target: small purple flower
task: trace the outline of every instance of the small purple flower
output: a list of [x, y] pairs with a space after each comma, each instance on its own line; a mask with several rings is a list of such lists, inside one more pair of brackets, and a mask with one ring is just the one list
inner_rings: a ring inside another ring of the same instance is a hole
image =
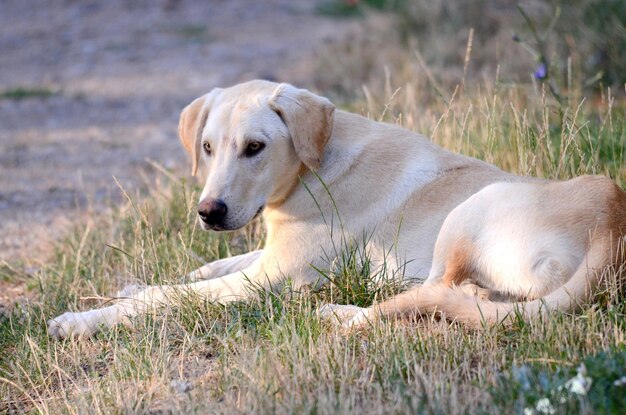
[[542, 62], [533, 73], [535, 79], [539, 80], [543, 80], [547, 78], [547, 66], [545, 62]]
[[512, 40], [515, 42], [521, 42], [521, 38], [516, 34], [513, 34], [512, 36]]

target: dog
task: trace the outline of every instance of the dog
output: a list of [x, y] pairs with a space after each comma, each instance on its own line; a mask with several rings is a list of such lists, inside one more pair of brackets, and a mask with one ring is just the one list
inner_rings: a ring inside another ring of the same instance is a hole
[[[527, 318], [554, 310], [576, 309], [590, 299], [610, 266], [619, 274], [624, 263], [624, 231], [626, 227], [626, 194], [608, 179], [596, 176], [584, 176], [563, 182], [539, 183], [496, 183], [487, 186], [453, 209], [445, 220], [436, 241], [432, 268], [425, 283], [370, 308], [327, 304], [321, 311], [328, 316], [335, 314], [342, 326], [352, 328], [370, 324], [377, 319], [412, 312], [440, 312], [468, 325], [477, 326], [487, 323], [510, 322], [509, 317], [520, 315]], [[504, 298], [510, 301], [489, 301]]]
[[[344, 326], [355, 326], [382, 317], [414, 310], [429, 312], [437, 310], [472, 324], [500, 319], [521, 304], [529, 316], [547, 309], [568, 310], [592, 295], [602, 268], [624, 260], [617, 251], [626, 230], [626, 195], [609, 178], [583, 177], [567, 182], [548, 182], [512, 175], [482, 161], [446, 151], [423, 137], [402, 128], [336, 109], [328, 99], [287, 84], [256, 80], [224, 89], [217, 88], [190, 103], [180, 114], [179, 137], [192, 162], [192, 173], [205, 179], [197, 210], [202, 228], [219, 232], [240, 229], [262, 213], [266, 229], [266, 243], [261, 250], [209, 263], [190, 274], [195, 283], [148, 287], [103, 308], [81, 312], [68, 312], [47, 322], [51, 336], [87, 336], [102, 328], [132, 323], [132, 318], [160, 306], [174, 303], [179, 292], [193, 292], [209, 300], [225, 303], [250, 299], [249, 283], [272, 290], [289, 277], [296, 288], [320, 282], [319, 269], [329, 268], [341, 239], [358, 243], [367, 236], [367, 252], [372, 270], [382, 266], [407, 281], [426, 282], [368, 309], [327, 304], [319, 311], [324, 318], [338, 316]], [[513, 299], [510, 303], [489, 300], [498, 295]]]

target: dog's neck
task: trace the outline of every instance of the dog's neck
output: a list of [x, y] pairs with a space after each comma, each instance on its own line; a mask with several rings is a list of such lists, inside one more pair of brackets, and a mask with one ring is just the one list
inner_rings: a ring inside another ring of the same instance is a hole
[[279, 209], [294, 192], [296, 190], [302, 179], [309, 171], [307, 167], [301, 162], [297, 170], [296, 174], [290, 177], [286, 177], [278, 184], [277, 189], [272, 196], [272, 197], [268, 202], [266, 206], [267, 209]]
[[[389, 140], [388, 134], [390, 126], [366, 118], [355, 114], [337, 110], [334, 119], [332, 134], [325, 148], [321, 166], [317, 171], [312, 172], [302, 165], [297, 174], [290, 178], [289, 184], [284, 186], [286, 192], [281, 192], [281, 196], [273, 198], [273, 202], [266, 207], [265, 216], [271, 215], [273, 220], [282, 217], [309, 215], [319, 215], [319, 209], [311, 199], [329, 200], [329, 191], [336, 201], [341, 196], [333, 191], [336, 185], [349, 176], [356, 166], [363, 168], [363, 159], [376, 153], [378, 148], [386, 146], [385, 140]], [[403, 139], [402, 135], [411, 137], [411, 139], [423, 141], [421, 149], [438, 148], [423, 138], [418, 138], [415, 134], [397, 127], [398, 136], [390, 139]], [[386, 131], [387, 135], [380, 131]]]
[[298, 189], [303, 180], [309, 180], [313, 178], [323, 181], [327, 185], [331, 184], [348, 169], [358, 154], [363, 151], [363, 147], [357, 144], [359, 140], [350, 139], [354, 135], [364, 138], [370, 134], [369, 124], [373, 122], [363, 117], [343, 111], [337, 110], [335, 114], [332, 133], [325, 148], [321, 167], [313, 173], [301, 162], [295, 174], [285, 178], [267, 205], [271, 209], [279, 209]]

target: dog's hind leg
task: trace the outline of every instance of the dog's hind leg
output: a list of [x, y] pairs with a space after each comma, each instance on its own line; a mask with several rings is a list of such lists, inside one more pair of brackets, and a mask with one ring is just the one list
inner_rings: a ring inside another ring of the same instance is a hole
[[495, 298], [499, 298], [500, 293], [480, 286], [470, 279], [466, 279], [458, 285], [458, 288], [465, 293], [469, 295], [478, 297], [484, 300], [487, 300]]
[[331, 304], [325, 304], [317, 310], [317, 314], [320, 318], [324, 319], [329, 320], [334, 323], [344, 324], [364, 309], [364, 308], [353, 305]]
[[373, 322], [381, 318], [386, 318], [404, 314], [414, 311], [418, 311], [416, 306], [417, 304], [417, 298], [422, 284], [413, 287], [408, 290], [380, 303], [367, 308], [360, 309], [353, 317], [348, 320], [343, 322], [342, 326], [352, 328], [364, 326]]
[[[472, 282], [471, 277], [474, 271], [472, 265], [472, 251], [471, 244], [462, 244], [457, 240], [452, 246], [440, 246], [436, 255], [429, 277], [424, 284], [432, 285], [459, 286], [474, 295], [489, 297], [492, 293], [487, 289], [478, 286]], [[385, 301], [362, 310], [349, 320], [343, 324], [344, 326], [355, 327], [364, 325], [380, 318], [387, 318], [412, 312], [418, 313], [431, 310], [420, 310], [418, 299], [422, 285], [420, 284]]]

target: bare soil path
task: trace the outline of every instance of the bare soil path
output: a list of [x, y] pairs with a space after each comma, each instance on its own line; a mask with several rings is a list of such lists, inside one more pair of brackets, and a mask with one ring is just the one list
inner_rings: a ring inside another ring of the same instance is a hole
[[315, 67], [315, 51], [325, 43], [341, 39], [354, 27], [354, 22], [326, 18], [315, 12], [316, 2], [304, 0], [214, 0], [210, 1], [172, 0], [151, 1], [95, 0], [85, 1], [5, 0], [0, 3], [0, 92], [22, 93], [23, 99], [3, 97], [0, 101], [0, 261], [28, 264], [45, 258], [46, 244], [64, 234], [69, 226], [87, 215], [95, 215], [120, 199], [113, 175], [131, 192], [142, 186], [140, 171], [150, 173], [149, 158], [169, 168], [186, 169], [185, 156], [176, 136], [178, 116], [183, 106], [211, 88], [259, 77], [308, 85]]

